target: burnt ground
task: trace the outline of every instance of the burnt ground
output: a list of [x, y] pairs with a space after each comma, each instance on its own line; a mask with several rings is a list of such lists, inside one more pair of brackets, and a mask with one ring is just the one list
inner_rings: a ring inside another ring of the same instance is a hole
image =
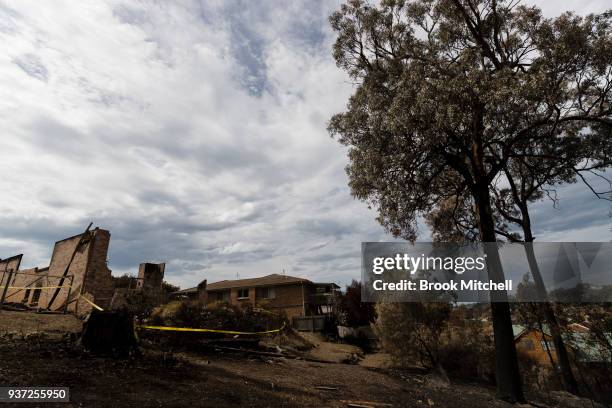
[[0, 310], [0, 335], [7, 333], [11, 333], [23, 336], [35, 332], [60, 333], [76, 333], [80, 332], [82, 325], [80, 320], [73, 315], [67, 314], [42, 314], [25, 311], [16, 311]]
[[[112, 406], [137, 407], [183, 407], [187, 406], [210, 407], [228, 406], [271, 407], [292, 406], [315, 407], [347, 407], [343, 400], [361, 400], [392, 404], [397, 407], [414, 406], [485, 407], [506, 405], [493, 400], [491, 390], [465, 385], [444, 389], [432, 389], [422, 376], [401, 376], [353, 365], [314, 363], [301, 360], [287, 359], [249, 358], [244, 356], [211, 354], [207, 355], [170, 354], [148, 351], [140, 358], [120, 360], [92, 356], [69, 344], [31, 341], [5, 341], [0, 346], [0, 384], [22, 386], [70, 386], [72, 403], [60, 406], [107, 407]], [[317, 389], [319, 385], [330, 389]]]
[[[389, 407], [510, 407], [511, 405], [494, 399], [494, 390], [491, 386], [455, 381], [449, 386], [419, 371], [404, 371], [370, 368], [357, 365], [318, 362], [268, 356], [250, 356], [240, 353], [213, 351], [194, 353], [168, 353], [153, 349], [144, 349], [142, 356], [122, 360], [92, 355], [82, 349], [74, 340], [74, 336], [35, 332], [22, 337], [12, 333], [4, 336], [0, 342], [0, 385], [23, 386], [66, 386], [71, 388], [71, 403], [38, 405], [46, 407], [210, 407], [234, 406], [255, 407], [344, 407], [351, 406], [349, 401], [365, 401], [352, 406]], [[530, 400], [537, 401], [537, 406], [592, 406], [589, 402], [572, 400], [570, 404], [560, 403], [549, 396], [530, 396]], [[18, 407], [33, 406], [38, 404], [13, 404]], [[6, 312], [0, 312], [0, 321], [7, 318]]]

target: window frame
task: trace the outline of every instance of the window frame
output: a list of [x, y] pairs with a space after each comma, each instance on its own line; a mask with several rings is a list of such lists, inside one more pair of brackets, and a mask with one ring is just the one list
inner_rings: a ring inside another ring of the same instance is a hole
[[[267, 300], [271, 300], [276, 298], [276, 294], [275, 289], [273, 286], [264, 286], [256, 288], [256, 298], [261, 299]], [[265, 291], [266, 295], [263, 296], [261, 295], [262, 291]]]
[[220, 290], [222, 291], [217, 291], [213, 292], [214, 294], [214, 301], [221, 302], [229, 303], [230, 298], [230, 294], [228, 290]]
[[[249, 288], [238, 288], [237, 291], [237, 299], [240, 300], [249, 299]], [[246, 296], [241, 296], [241, 292], [243, 295], [246, 294]]]
[[542, 338], [540, 341], [540, 345], [542, 349], [542, 350], [546, 351], [548, 345], [548, 350], [552, 351], [551, 352], [555, 351], [554, 344], [551, 340], [546, 340]]

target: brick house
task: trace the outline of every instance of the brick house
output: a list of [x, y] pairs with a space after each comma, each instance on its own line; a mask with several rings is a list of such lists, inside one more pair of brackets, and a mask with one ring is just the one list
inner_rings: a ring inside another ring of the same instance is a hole
[[[513, 325], [514, 338], [517, 350], [542, 365], [547, 366], [551, 366], [551, 358], [556, 363], [557, 357], [554, 343], [548, 325], [544, 325], [543, 331], [519, 325]], [[585, 363], [608, 363], [612, 362], [612, 356], [608, 350], [595, 342], [590, 336], [588, 327], [578, 324], [573, 324], [568, 327], [571, 330], [563, 335], [564, 341], [569, 353], [578, 361]], [[609, 334], [609, 337], [612, 341], [612, 334]]]
[[204, 281], [197, 287], [178, 291], [171, 294], [171, 298], [178, 299], [182, 298], [201, 299], [208, 304], [219, 301], [241, 306], [246, 305], [255, 306], [264, 306], [284, 312], [289, 319], [300, 316], [320, 315], [331, 312], [339, 286], [333, 283], [315, 283], [307, 279], [277, 274], [273, 274], [262, 277], [246, 279], [226, 280], [208, 284]]
[[[513, 325], [513, 330], [515, 342], [517, 350], [536, 361], [540, 364], [549, 366], [551, 363], [550, 359], [551, 357], [556, 364], [556, 355], [552, 338], [548, 330], [544, 330], [544, 332], [535, 329], [531, 329], [521, 325]], [[550, 351], [550, 357], [548, 353]]]

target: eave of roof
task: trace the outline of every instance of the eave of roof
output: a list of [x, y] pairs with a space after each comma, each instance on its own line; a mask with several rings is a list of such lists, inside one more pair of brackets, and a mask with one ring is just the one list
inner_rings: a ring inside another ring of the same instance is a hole
[[[273, 274], [262, 277], [233, 280], [224, 280], [207, 284], [206, 291], [218, 291], [227, 290], [235, 288], [256, 287], [275, 286], [295, 284], [331, 285], [336, 288], [340, 288], [336, 283], [314, 283], [308, 279], [276, 274]], [[174, 292], [172, 294], [181, 294], [197, 292], [197, 287], [193, 287]]]
[[257, 278], [251, 278], [235, 280], [225, 280], [208, 284], [207, 287], [207, 291], [212, 291], [225, 290], [235, 288], [253, 287], [274, 286], [293, 284], [313, 284], [308, 279], [276, 274], [269, 275]]
[[173, 294], [179, 294], [190, 293], [197, 292], [197, 288], [195, 286], [194, 288], [190, 288], [184, 289], [170, 293]]
[[331, 282], [314, 282], [314, 285], [318, 285], [325, 286], [329, 285], [337, 289], [338, 289], [341, 287], [335, 283]]

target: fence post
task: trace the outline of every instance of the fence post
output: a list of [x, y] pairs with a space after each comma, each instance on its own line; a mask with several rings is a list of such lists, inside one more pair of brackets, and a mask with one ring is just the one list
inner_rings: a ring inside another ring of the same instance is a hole
[[0, 301], [0, 310], [2, 310], [4, 306], [4, 302], [12, 276], [13, 272], [12, 268], [9, 272], [8, 278], [3, 290], [3, 292]]

